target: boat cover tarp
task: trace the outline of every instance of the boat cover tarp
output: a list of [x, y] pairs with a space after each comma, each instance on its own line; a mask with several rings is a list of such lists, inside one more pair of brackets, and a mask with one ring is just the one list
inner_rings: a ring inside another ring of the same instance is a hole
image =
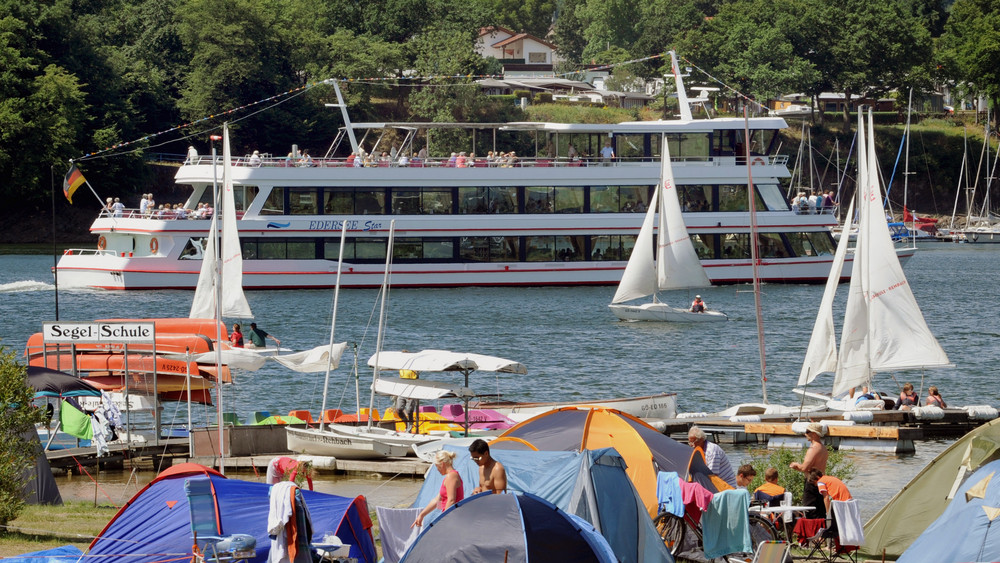
[[674, 472], [687, 481], [697, 482], [713, 493], [730, 487], [712, 473], [699, 450], [671, 439], [634, 416], [616, 410], [604, 408], [566, 407], [537, 415], [515, 426], [490, 443], [491, 449], [523, 449], [569, 451], [614, 447], [626, 461], [628, 474], [651, 516], [657, 515], [657, 500], [656, 493], [657, 473], [661, 471]]
[[431, 400], [452, 397], [466, 398], [475, 396], [474, 392], [469, 388], [457, 385], [440, 382], [415, 379], [405, 379], [397, 377], [379, 377], [373, 384], [372, 389], [377, 393], [421, 400]]
[[898, 563], [918, 563], [932, 561], [939, 563], [954, 563], [974, 561], [1000, 561], [1000, 474], [1000, 459], [989, 463], [972, 474], [959, 489], [941, 516], [926, 529], [898, 559]]
[[865, 543], [861, 550], [862, 554], [881, 557], [884, 549], [887, 558], [898, 558], [931, 523], [941, 516], [958, 489], [968, 476], [987, 463], [1000, 458], [1000, 419], [995, 419], [971, 431], [950, 446], [929, 463], [884, 506], [864, 526]]
[[[190, 560], [192, 540], [189, 506], [184, 486], [188, 477], [207, 477], [211, 480], [222, 536], [249, 534], [256, 538], [256, 556], [248, 561], [255, 563], [265, 563], [271, 545], [267, 532], [270, 485], [226, 478], [214, 470], [197, 464], [186, 463], [165, 470], [126, 503], [88, 548], [86, 560], [90, 563], [147, 563]], [[311, 516], [314, 543], [319, 543], [327, 532], [333, 532], [346, 544], [351, 544], [350, 556], [357, 558], [359, 562], [375, 563], [376, 555], [367, 503], [363, 496], [349, 498], [304, 490], [302, 494]]]
[[[471, 353], [462, 353], [443, 350], [423, 350], [419, 352], [382, 351], [378, 353], [378, 369], [383, 370], [404, 370], [440, 372], [447, 371], [458, 371], [462, 372], [474, 370], [521, 374], [527, 374], [527, 369], [523, 364], [507, 359]], [[376, 356], [374, 355], [367, 361], [370, 367], [376, 367]]]
[[69, 397], [90, 396], [101, 397], [101, 391], [83, 379], [64, 372], [44, 367], [28, 365], [27, 370], [27, 384], [36, 391], [35, 397], [45, 396], [54, 397]]
[[[568, 513], [578, 516], [591, 523], [608, 541], [618, 559], [624, 562], [657, 562], [673, 561], [654, 527], [639, 496], [626, 473], [625, 462], [620, 454], [612, 448], [579, 451], [522, 451], [491, 448], [491, 456], [504, 465], [508, 480], [508, 491], [531, 493], [548, 501]], [[442, 448], [457, 453], [453, 466], [460, 474], [467, 497], [478, 484], [478, 465], [472, 461], [466, 445], [446, 445]], [[425, 476], [425, 482], [412, 506], [424, 507], [438, 494], [444, 477], [432, 466]], [[436, 508], [424, 521], [431, 522], [441, 514]]]
[[605, 563], [616, 563], [616, 558], [606, 540], [586, 521], [565, 512], [546, 500], [530, 494], [495, 494], [483, 493], [463, 500], [424, 529], [403, 557], [401, 563], [437, 563], [444, 561], [451, 563], [477, 563], [490, 561], [520, 563], [563, 561]]

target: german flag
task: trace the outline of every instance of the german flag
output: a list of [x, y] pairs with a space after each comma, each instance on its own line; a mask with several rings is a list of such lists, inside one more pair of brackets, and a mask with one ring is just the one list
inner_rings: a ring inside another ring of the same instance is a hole
[[79, 186], [86, 182], [83, 175], [75, 165], [74, 163], [65, 175], [63, 187], [64, 195], [72, 205], [72, 196]]

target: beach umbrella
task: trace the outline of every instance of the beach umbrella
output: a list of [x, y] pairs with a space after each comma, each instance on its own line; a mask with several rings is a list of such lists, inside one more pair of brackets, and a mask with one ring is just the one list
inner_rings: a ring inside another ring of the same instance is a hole
[[101, 396], [101, 392], [83, 379], [61, 371], [38, 366], [27, 366], [27, 382], [36, 392], [35, 397], [58, 397]]

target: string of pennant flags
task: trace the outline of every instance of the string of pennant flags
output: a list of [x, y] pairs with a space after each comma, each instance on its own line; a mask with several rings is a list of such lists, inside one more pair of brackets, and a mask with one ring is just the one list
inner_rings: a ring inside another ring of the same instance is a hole
[[[346, 78], [335, 79], [331, 78], [313, 82], [251, 102], [181, 124], [129, 141], [124, 141], [80, 156], [70, 160], [71, 164], [82, 161], [113, 156], [150, 148], [157, 145], [135, 147], [135, 145], [147, 142], [167, 134], [192, 128], [218, 118], [231, 116], [248, 109], [271, 103], [257, 111], [237, 119], [238, 121], [285, 102], [318, 86], [339, 82], [347, 84], [384, 84], [390, 82], [395, 82], [394, 86], [428, 86], [424, 84], [414, 84], [418, 81], [440, 80], [501, 79], [502, 75], [482, 74], [453, 74], [447, 75]], [[608, 70], [618, 67], [667, 57], [667, 53], [659, 53], [654, 55], [593, 67], [585, 70]], [[698, 70], [737, 96], [758, 105], [756, 101], [727, 85], [687, 59], [680, 57], [685, 63]], [[584, 70], [575, 70], [566, 72], [551, 74], [552, 78], [571, 76], [578, 74]], [[192, 137], [205, 132], [201, 130], [185, 136], [180, 139]], [[459, 86], [464, 84], [456, 83], [437, 86]], [[129, 149], [121, 152], [109, 153], [120, 149]], [[160, 143], [175, 142], [177, 139]], [[209, 130], [217, 128], [214, 124]]]

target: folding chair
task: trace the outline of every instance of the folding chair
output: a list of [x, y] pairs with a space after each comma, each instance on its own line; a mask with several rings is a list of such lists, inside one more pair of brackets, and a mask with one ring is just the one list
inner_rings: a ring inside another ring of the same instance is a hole
[[847, 559], [856, 563], [858, 559], [857, 551], [864, 542], [864, 532], [857, 500], [852, 499], [848, 501], [831, 501], [831, 509], [837, 524], [837, 545], [835, 550], [837, 555], [845, 555]]
[[193, 561], [197, 563], [212, 561], [219, 563], [231, 563], [250, 560], [256, 557], [256, 540], [253, 535], [237, 534], [226, 537], [221, 536], [221, 522], [212, 488], [211, 480], [207, 478], [190, 478], [185, 483], [185, 491], [189, 506], [193, 542], [192, 547]]
[[758, 546], [753, 559], [751, 563], [785, 563], [789, 556], [790, 546], [789, 542], [785, 541], [762, 541]]

